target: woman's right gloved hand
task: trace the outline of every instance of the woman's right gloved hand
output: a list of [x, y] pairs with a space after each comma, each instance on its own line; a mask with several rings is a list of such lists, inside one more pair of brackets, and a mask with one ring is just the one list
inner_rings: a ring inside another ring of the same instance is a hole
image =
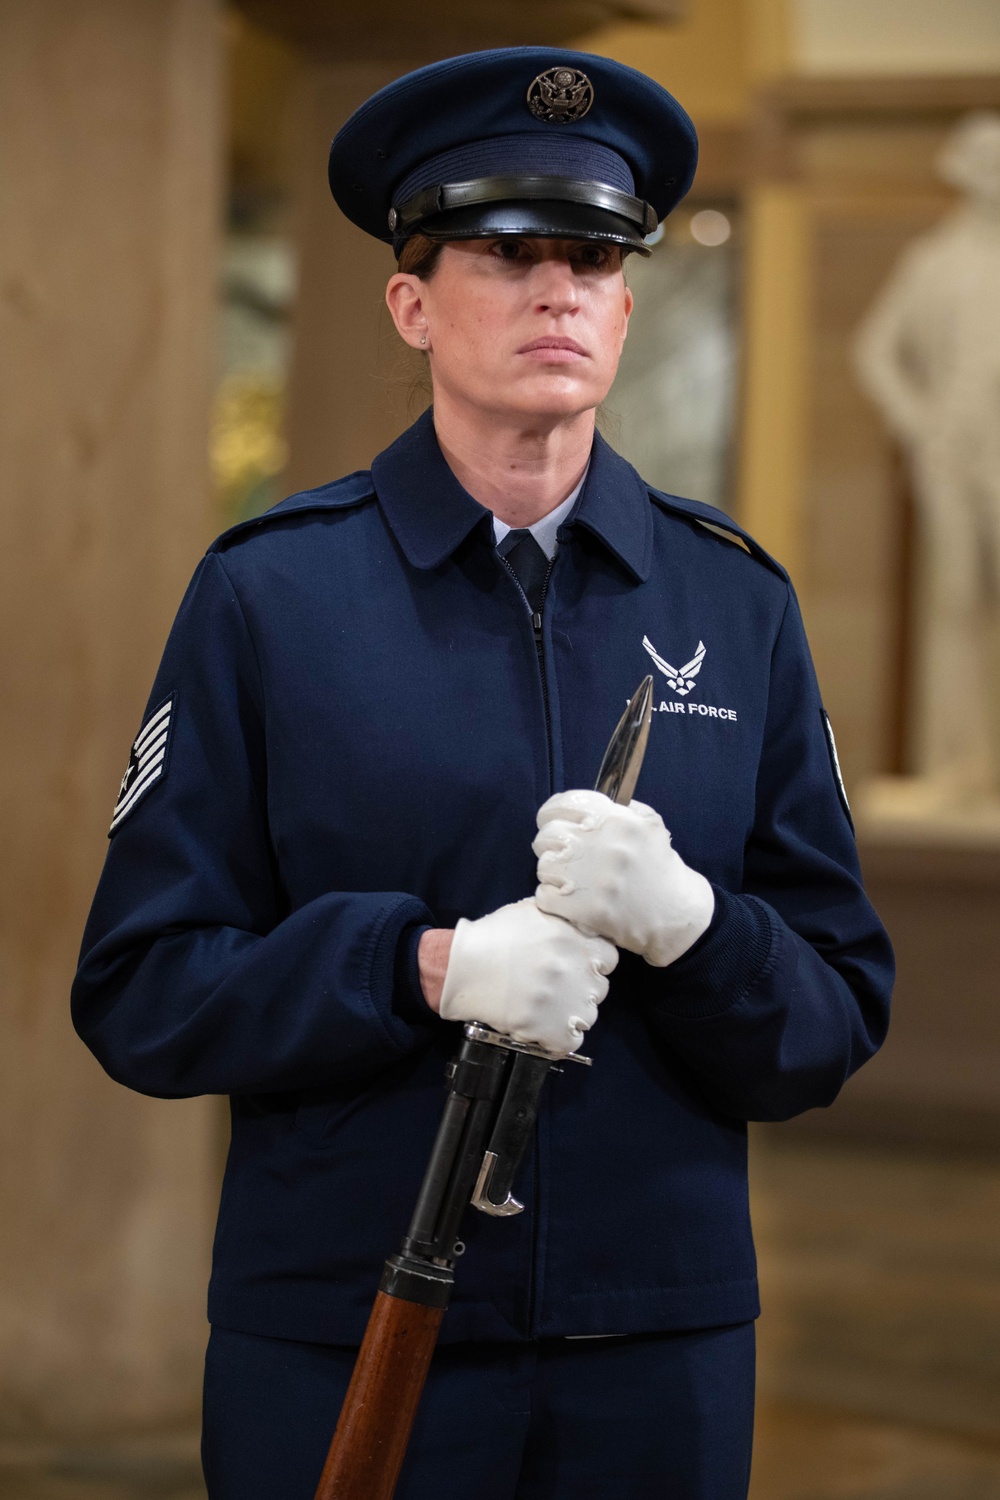
[[477, 920], [461, 919], [457, 925], [448, 960], [439, 1013], [446, 1020], [477, 1021], [518, 1040], [535, 1045], [557, 1057], [575, 1052], [597, 1017], [598, 1007], [608, 993], [608, 977], [619, 960], [617, 949], [603, 938], [583, 934], [565, 920], [541, 912], [531, 897], [498, 909]]

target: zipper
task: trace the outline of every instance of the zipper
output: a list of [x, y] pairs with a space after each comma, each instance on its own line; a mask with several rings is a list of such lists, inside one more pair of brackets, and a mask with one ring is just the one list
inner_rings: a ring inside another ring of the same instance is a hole
[[530, 615], [541, 682], [548, 767], [548, 781], [550, 794], [554, 789], [554, 771], [551, 716], [542, 635], [542, 613], [557, 553], [548, 560], [548, 566], [543, 580], [542, 593], [538, 612], [533, 611], [516, 573], [504, 557], [499, 558], [515, 584]]
[[[546, 1097], [543, 1095], [542, 1107], [537, 1118], [533, 1141], [533, 1162], [534, 1176], [532, 1204], [535, 1230], [532, 1240], [529, 1274], [528, 1323], [529, 1334], [534, 1331], [537, 1317], [537, 1297], [538, 1285], [537, 1264], [540, 1227], [541, 1193], [541, 1160], [540, 1129], [542, 1122], [542, 1113], [546, 1108]], [[556, 556], [555, 552], [550, 559], [544, 579], [538, 612], [532, 612], [532, 624], [542, 689], [548, 761], [549, 781], [548, 787], [550, 794], [554, 791], [554, 772], [551, 717], [542, 632], [542, 613]]]
[[[533, 611], [516, 573], [502, 556], [501, 560], [513, 580], [530, 614], [542, 691], [550, 792], [554, 790], [554, 774], [551, 717], [542, 632], [542, 614], [556, 555], [552, 555], [548, 562], [538, 611]], [[532, 1143], [532, 1154], [534, 1178], [532, 1204], [534, 1223], [529, 1266], [528, 1307], [528, 1333], [534, 1329], [537, 1315], [537, 1262], [541, 1188], [540, 1132], [541, 1116], [540, 1110]]]

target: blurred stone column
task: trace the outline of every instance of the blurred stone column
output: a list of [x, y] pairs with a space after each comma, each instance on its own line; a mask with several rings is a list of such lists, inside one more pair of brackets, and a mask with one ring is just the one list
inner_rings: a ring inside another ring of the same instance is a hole
[[110, 809], [172, 615], [211, 527], [206, 435], [214, 370], [216, 244], [220, 211], [223, 88], [220, 19], [214, 0], [12, 0], [0, 5], [0, 777], [0, 1429], [5, 1436], [82, 1433], [183, 1421], [196, 1412], [217, 1146], [212, 1101], [164, 1102], [142, 1099], [108, 1081], [70, 1029], [67, 997], [84, 920], [101, 864]]
[[739, 516], [741, 523], [787, 567], [801, 594], [806, 591], [804, 523], [811, 366], [810, 327], [812, 289], [810, 284], [811, 250], [808, 200], [796, 183], [756, 181], [746, 196], [748, 228], [743, 310], [745, 327], [744, 398], [740, 451]]
[[335, 205], [327, 185], [326, 168], [331, 139], [353, 110], [377, 89], [426, 60], [334, 63], [304, 59], [292, 130], [294, 156], [295, 212], [294, 231], [300, 274], [288, 407], [289, 467], [284, 485], [288, 491], [318, 485], [370, 464], [373, 457], [417, 416], [427, 402], [421, 391], [423, 362], [398, 340], [383, 299], [386, 282], [396, 267], [390, 246], [382, 246], [349, 222]]

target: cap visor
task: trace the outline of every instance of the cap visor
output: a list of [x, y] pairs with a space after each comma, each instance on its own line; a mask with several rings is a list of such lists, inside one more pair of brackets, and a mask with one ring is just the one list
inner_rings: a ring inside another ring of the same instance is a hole
[[487, 238], [495, 236], [515, 236], [590, 240], [617, 244], [647, 255], [650, 251], [638, 227], [618, 215], [599, 207], [556, 200], [520, 200], [506, 203], [494, 202], [455, 208], [432, 216], [416, 225], [412, 232], [441, 240]]

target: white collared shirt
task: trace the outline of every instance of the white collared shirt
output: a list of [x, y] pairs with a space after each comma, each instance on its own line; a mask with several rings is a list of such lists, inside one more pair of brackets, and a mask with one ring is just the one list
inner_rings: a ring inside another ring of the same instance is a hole
[[[588, 464], [580, 481], [567, 498], [538, 521], [527, 528], [549, 560], [554, 557], [557, 547], [556, 534], [559, 526], [568, 516], [581, 492], [589, 471], [590, 464], [588, 459]], [[500, 543], [512, 528], [494, 515], [493, 524], [495, 543]]]

